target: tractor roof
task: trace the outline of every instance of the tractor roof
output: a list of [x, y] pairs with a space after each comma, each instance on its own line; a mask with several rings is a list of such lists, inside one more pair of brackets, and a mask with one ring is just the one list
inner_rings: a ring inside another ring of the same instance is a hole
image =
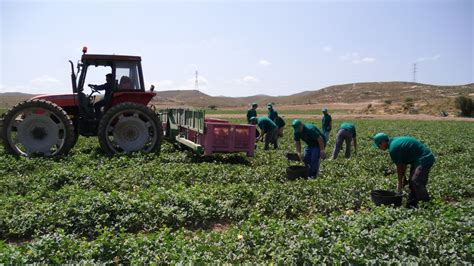
[[119, 55], [112, 55], [92, 54], [83, 54], [82, 57], [82, 62], [92, 64], [107, 65], [110, 63], [108, 62], [117, 61], [123, 61], [138, 62], [142, 61], [140, 56]]

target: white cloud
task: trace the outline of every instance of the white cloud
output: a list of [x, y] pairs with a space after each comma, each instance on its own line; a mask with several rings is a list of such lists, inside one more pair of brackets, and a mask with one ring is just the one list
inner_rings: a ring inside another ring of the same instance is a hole
[[[146, 89], [150, 89], [149, 88], [151, 84], [155, 85], [155, 91], [160, 92], [158, 91], [177, 90], [194, 90], [195, 88], [195, 80], [196, 80], [195, 76], [186, 79], [178, 81], [172, 80], [163, 80], [155, 82], [147, 82], [146, 85]], [[209, 87], [209, 83], [207, 79], [203, 76], [199, 75], [198, 78], [198, 82], [199, 90], [204, 92], [205, 94]]]
[[257, 77], [249, 75], [248, 75], [241, 78], [237, 78], [226, 81], [225, 82], [226, 84], [240, 86], [248, 86], [256, 83], [261, 81], [257, 78]]
[[0, 92], [17, 92], [35, 94], [52, 94], [67, 93], [71, 93], [71, 89], [70, 86], [65, 86], [63, 82], [55, 78], [48, 75], [44, 75], [39, 77], [31, 79], [31, 80], [24, 83], [10, 84], [0, 84]]
[[253, 76], [246, 76], [241, 79], [245, 82], [259, 82], [259, 79]]
[[353, 64], [370, 63], [374, 63], [376, 60], [376, 58], [370, 57], [361, 57], [359, 53], [357, 52], [353, 52], [340, 56], [340, 59], [343, 61], [349, 61]]
[[328, 46], [323, 47], [323, 51], [326, 52], [330, 52], [334, 49], [332, 47], [328, 45]]
[[351, 52], [353, 53], [348, 53], [340, 56], [340, 59], [343, 61], [347, 61], [351, 60], [349, 61], [355, 60], [359, 57], [359, 53], [355, 52]]
[[[208, 80], [204, 77], [200, 75], [198, 75], [198, 81], [199, 85], [204, 84], [208, 84]], [[194, 86], [196, 79], [196, 78], [194, 75], [193, 77], [187, 80], [188, 85], [189, 84], [193, 84]]]
[[170, 86], [174, 85], [174, 81], [170, 80], [163, 80], [156, 83], [159, 84], [161, 86]]
[[37, 87], [43, 88], [50, 87], [55, 88], [59, 87], [63, 85], [58, 79], [51, 77], [47, 75], [43, 75], [43, 76], [36, 78], [32, 79], [30, 82], [31, 85]]
[[259, 64], [263, 66], [267, 66], [271, 65], [271, 62], [268, 61], [264, 59], [260, 59], [262, 60], [259, 60]]
[[376, 59], [371, 57], [365, 57], [363, 58], [359, 61], [366, 63], [372, 63], [376, 61]]
[[417, 61], [414, 62], [418, 62], [433, 61], [438, 60], [441, 56], [438, 54], [435, 55], [426, 57], [421, 57], [415, 60]]
[[155, 86], [155, 90], [172, 90], [175, 84], [175, 82], [171, 80], [164, 80], [160, 81], [157, 81], [145, 82], [145, 89], [147, 90], [153, 85]]
[[210, 39], [202, 40], [199, 42], [200, 46], [207, 48], [212, 48], [217, 47], [218, 41], [216, 38], [212, 38]]

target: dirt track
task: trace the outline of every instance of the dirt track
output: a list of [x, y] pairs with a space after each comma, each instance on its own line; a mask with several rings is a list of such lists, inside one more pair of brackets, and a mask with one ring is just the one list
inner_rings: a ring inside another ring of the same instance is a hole
[[[386, 120], [410, 120], [433, 121], [463, 121], [474, 122], [474, 118], [454, 117], [445, 117], [426, 115], [422, 114], [412, 115], [405, 114], [383, 115], [374, 115], [352, 114], [331, 114], [332, 118], [337, 120], [350, 119], [363, 119]], [[321, 115], [295, 114], [289, 114], [287, 115], [283, 115], [283, 117], [291, 119], [297, 118], [306, 119], [320, 119]], [[242, 114], [217, 114], [207, 115], [207, 117], [211, 118], [239, 118], [246, 119], [245, 113]]]

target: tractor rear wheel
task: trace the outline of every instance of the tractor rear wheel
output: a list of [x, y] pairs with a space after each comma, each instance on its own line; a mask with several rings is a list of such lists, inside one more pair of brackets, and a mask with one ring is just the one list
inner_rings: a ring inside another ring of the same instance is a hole
[[43, 100], [27, 100], [16, 105], [5, 114], [2, 128], [1, 135], [5, 149], [8, 153], [16, 155], [27, 156], [40, 155], [48, 157], [54, 157], [64, 155], [73, 147], [74, 133], [73, 123], [65, 111], [57, 105], [51, 102]]
[[157, 114], [152, 111], [151, 109], [144, 105], [133, 103], [122, 103], [111, 108], [107, 111], [99, 122], [98, 135], [100, 145], [105, 152], [109, 154], [122, 153], [129, 153], [138, 151], [146, 153], [152, 152], [159, 153], [161, 146], [163, 133], [162, 126]]

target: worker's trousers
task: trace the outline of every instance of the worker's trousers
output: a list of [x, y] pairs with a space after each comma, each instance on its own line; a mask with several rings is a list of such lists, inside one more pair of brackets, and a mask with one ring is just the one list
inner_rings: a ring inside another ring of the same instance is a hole
[[430, 197], [426, 187], [428, 180], [428, 175], [432, 165], [426, 166], [420, 165], [415, 167], [412, 165], [410, 169], [410, 174], [409, 185], [410, 191], [409, 196], [407, 202], [407, 208], [417, 207], [419, 201], [429, 201]]
[[273, 144], [274, 148], [277, 149], [278, 147], [278, 128], [275, 127], [275, 128], [267, 132], [265, 136], [265, 144], [264, 149], [267, 150], [269, 149], [269, 144]]
[[330, 130], [326, 131], [323, 132], [323, 133], [326, 140], [326, 144], [327, 143], [329, 142]]
[[320, 150], [319, 146], [314, 146], [316, 147], [306, 147], [304, 151], [304, 156], [303, 160], [305, 164], [305, 166], [309, 167], [309, 178], [313, 178], [319, 175], [320, 159]]
[[351, 144], [353, 137], [353, 133], [348, 130], [343, 129], [339, 129], [336, 136], [336, 141], [332, 156], [333, 160], [337, 158], [338, 154], [342, 148], [342, 147], [344, 141], [346, 143], [345, 158], [350, 158], [351, 152]]

